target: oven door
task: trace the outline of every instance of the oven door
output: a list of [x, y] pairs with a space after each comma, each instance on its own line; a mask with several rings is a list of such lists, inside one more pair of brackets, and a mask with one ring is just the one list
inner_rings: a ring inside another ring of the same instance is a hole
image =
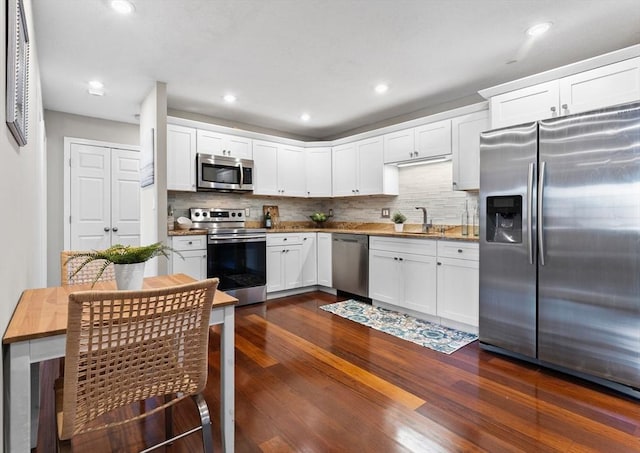
[[238, 238], [220, 238], [213, 236], [209, 236], [207, 254], [207, 277], [217, 277], [220, 281], [218, 288], [223, 291], [266, 286], [266, 235], [252, 237]]
[[240, 159], [202, 154], [197, 154], [197, 190], [245, 191], [249, 191], [253, 190], [253, 161], [244, 159]]

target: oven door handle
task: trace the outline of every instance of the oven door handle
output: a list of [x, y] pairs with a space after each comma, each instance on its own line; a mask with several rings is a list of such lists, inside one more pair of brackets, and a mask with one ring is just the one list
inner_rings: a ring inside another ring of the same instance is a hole
[[266, 242], [266, 236], [241, 236], [243, 237], [229, 238], [208, 238], [208, 244], [216, 244], [231, 243], [254, 242]]

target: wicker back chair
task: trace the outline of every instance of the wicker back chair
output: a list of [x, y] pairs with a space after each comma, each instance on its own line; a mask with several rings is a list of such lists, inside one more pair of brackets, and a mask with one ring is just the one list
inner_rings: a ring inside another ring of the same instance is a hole
[[[74, 256], [83, 252], [75, 251], [63, 251], [60, 253], [61, 275], [61, 285], [63, 286], [93, 282], [99, 270], [104, 264], [104, 260], [97, 260], [87, 263], [77, 274], [72, 277], [71, 276], [85, 258]], [[115, 279], [115, 272], [113, 263], [110, 263], [97, 281], [106, 281]]]
[[[59, 439], [68, 441], [58, 444], [61, 449], [68, 448], [71, 437], [77, 434], [108, 428], [139, 419], [168, 408], [186, 397], [192, 397], [200, 412], [201, 426], [176, 436], [160, 445], [185, 436], [196, 430], [202, 430], [204, 451], [213, 452], [210, 417], [207, 405], [201, 393], [207, 383], [209, 318], [218, 279], [214, 278], [166, 288], [135, 291], [81, 291], [70, 294], [66, 346], [66, 358], [64, 376], [58, 380], [56, 387], [56, 409]], [[165, 397], [157, 406], [139, 414], [133, 411], [129, 419], [114, 420], [114, 415], [100, 416], [122, 407], [154, 397]], [[173, 434], [169, 423], [167, 427], [167, 438]]]

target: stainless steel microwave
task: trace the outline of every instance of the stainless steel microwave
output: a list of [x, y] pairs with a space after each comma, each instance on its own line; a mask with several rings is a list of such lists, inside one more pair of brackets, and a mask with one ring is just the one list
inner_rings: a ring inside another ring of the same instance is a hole
[[197, 153], [197, 191], [210, 191], [214, 190], [221, 191], [237, 192], [242, 191], [252, 191], [254, 170], [252, 160], [210, 155]]

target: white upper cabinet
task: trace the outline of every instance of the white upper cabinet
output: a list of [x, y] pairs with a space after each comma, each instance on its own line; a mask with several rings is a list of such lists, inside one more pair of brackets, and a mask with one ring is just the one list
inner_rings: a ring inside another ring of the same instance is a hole
[[271, 195], [301, 197], [306, 196], [305, 169], [305, 161], [304, 148], [294, 146], [255, 140], [253, 144], [254, 176], [254, 195]]
[[451, 120], [452, 134], [452, 160], [453, 182], [453, 190], [479, 190], [479, 159], [480, 133], [490, 129], [489, 112], [486, 110], [462, 116]]
[[305, 153], [306, 179], [306, 193], [307, 197], [332, 197], [332, 186], [331, 161], [332, 155], [330, 147], [321, 147], [319, 148], [306, 148]]
[[409, 128], [384, 135], [384, 163], [393, 163], [412, 160], [416, 151], [415, 147], [414, 128]]
[[495, 96], [490, 99], [491, 123], [492, 129], [558, 116], [558, 107], [559, 89], [557, 81], [552, 81]]
[[384, 135], [384, 164], [393, 163], [444, 156], [451, 154], [451, 120], [443, 120], [408, 129], [402, 130]]
[[560, 106], [562, 115], [577, 113], [611, 105], [615, 105], [640, 100], [640, 58], [634, 58], [560, 79]]
[[383, 156], [384, 141], [382, 136], [372, 138], [339, 146], [333, 148], [332, 164], [333, 172], [332, 191], [334, 196], [377, 195], [381, 194], [398, 195], [398, 175], [396, 167], [384, 165]]
[[572, 114], [613, 105], [640, 100], [640, 58], [634, 58], [576, 74], [491, 97], [490, 104], [492, 129], [564, 115]]
[[168, 124], [167, 127], [167, 189], [181, 191], [196, 191], [196, 129], [192, 128]]
[[252, 159], [252, 139], [205, 130], [197, 129], [197, 147], [198, 153], [200, 153], [245, 159]]
[[420, 159], [447, 155], [451, 154], [451, 120], [444, 120], [420, 126], [415, 128], [415, 157]]

